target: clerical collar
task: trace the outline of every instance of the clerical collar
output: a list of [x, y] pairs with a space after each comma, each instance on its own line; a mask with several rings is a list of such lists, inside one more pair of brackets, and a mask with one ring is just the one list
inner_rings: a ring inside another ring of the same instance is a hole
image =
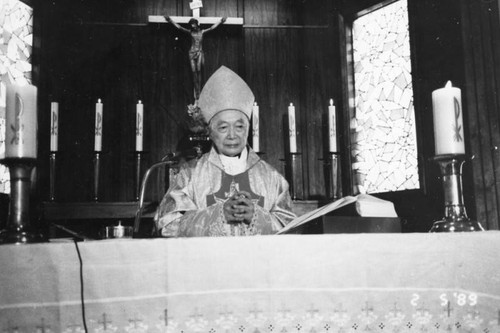
[[245, 171], [246, 169], [248, 153], [246, 146], [239, 156], [230, 157], [219, 153], [219, 157], [225, 172], [230, 175], [236, 175], [241, 173]]

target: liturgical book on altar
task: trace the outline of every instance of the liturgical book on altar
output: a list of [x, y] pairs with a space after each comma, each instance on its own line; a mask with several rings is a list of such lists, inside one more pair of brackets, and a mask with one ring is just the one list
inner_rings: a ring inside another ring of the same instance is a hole
[[346, 207], [352, 204], [353, 208], [358, 216], [369, 217], [398, 217], [392, 202], [377, 198], [367, 194], [360, 194], [356, 196], [347, 196], [318, 208], [295, 219], [278, 232], [276, 234], [283, 234], [295, 228], [303, 225], [318, 218], [341, 208]]

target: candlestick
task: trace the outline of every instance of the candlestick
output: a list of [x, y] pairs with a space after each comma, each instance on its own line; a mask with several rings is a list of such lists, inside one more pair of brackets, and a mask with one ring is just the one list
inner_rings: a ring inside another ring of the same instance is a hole
[[255, 101], [252, 110], [252, 147], [254, 151], [258, 153], [260, 151], [259, 140], [259, 107]]
[[331, 153], [333, 153], [337, 152], [337, 148], [336, 127], [336, 111], [333, 99], [330, 99], [330, 104], [328, 107], [329, 130], [329, 148]]
[[51, 201], [55, 201], [55, 188], [56, 168], [56, 158], [58, 153], [55, 151], [51, 151], [49, 157], [49, 200]]
[[102, 150], [102, 146], [103, 124], [103, 105], [100, 98], [96, 104], [96, 108], [95, 129], [95, 136], [94, 147], [94, 151], [98, 152]]
[[288, 153], [285, 162], [285, 176], [289, 184], [289, 190], [292, 200], [300, 200], [304, 199], [304, 187], [302, 173], [302, 157], [301, 153]]
[[141, 181], [142, 165], [142, 159], [144, 152], [140, 151], [135, 151], [135, 180], [134, 178], [135, 186], [135, 191], [134, 196], [135, 202], [139, 200]]
[[37, 88], [31, 85], [25, 86], [7, 85], [6, 114], [5, 152], [5, 158], [37, 158], [37, 107], [36, 103], [37, 97]]
[[461, 89], [453, 87], [449, 80], [444, 88], [438, 89], [432, 92], [433, 114], [435, 142], [435, 155], [450, 154], [465, 154], [464, 135], [461, 96]]
[[455, 154], [448, 154], [446, 155], [438, 155], [433, 159], [439, 164], [442, 177], [444, 194], [445, 208], [445, 215], [442, 220], [434, 222], [430, 232], [453, 232], [476, 231], [480, 231], [484, 230], [480, 223], [468, 218], [463, 200], [462, 179], [462, 166], [465, 159], [465, 155]]
[[140, 152], [141, 151], [143, 150], [143, 110], [144, 105], [142, 104], [141, 100], [139, 100], [136, 106], [136, 151]]
[[51, 117], [50, 138], [50, 151], [54, 152], [58, 150], [58, 122], [59, 124], [58, 118], [59, 104], [56, 102], [51, 102]]
[[31, 172], [36, 163], [36, 158], [16, 157], [9, 157], [0, 161], [9, 168], [11, 185], [10, 203], [8, 219], [4, 230], [0, 231], [0, 243], [4, 244], [9, 243], [21, 244], [28, 243], [42, 242], [46, 241], [46, 237], [43, 236], [32, 223], [29, 210], [30, 204]]
[[99, 189], [100, 169], [100, 154], [102, 154], [98, 151], [94, 151], [93, 163], [94, 171], [93, 192], [93, 199], [95, 202], [99, 201]]
[[332, 199], [337, 199], [342, 197], [341, 181], [340, 166], [339, 160], [340, 160], [339, 154], [334, 152], [330, 152], [328, 158], [322, 159], [324, 160], [325, 174], [325, 179], [327, 183], [326, 194], [327, 198]]
[[294, 106], [292, 102], [288, 108], [289, 131], [290, 148], [290, 153], [297, 153], [297, 138], [296, 127], [295, 106]]

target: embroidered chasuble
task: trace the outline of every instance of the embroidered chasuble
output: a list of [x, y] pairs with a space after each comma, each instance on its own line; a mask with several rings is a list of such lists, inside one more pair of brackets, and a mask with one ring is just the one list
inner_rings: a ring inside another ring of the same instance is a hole
[[242, 191], [248, 192], [251, 196], [253, 203], [263, 207], [264, 197], [258, 195], [251, 190], [249, 183], [248, 170], [242, 173], [234, 176], [229, 175], [223, 171], [221, 185], [220, 190], [207, 196], [207, 207], [218, 202], [222, 202], [222, 203], [236, 193]]
[[[236, 169], [237, 174], [231, 174], [225, 171], [225, 167], [216, 151], [213, 147], [210, 152], [201, 157], [194, 166], [187, 164], [182, 166], [171, 187], [167, 192], [158, 208], [155, 219], [158, 228], [163, 236], [236, 236], [266, 234], [274, 234], [289, 222], [296, 217], [291, 211], [291, 201], [288, 183], [281, 174], [269, 164], [259, 158], [257, 154], [250, 149], [241, 156], [244, 162], [242, 170]], [[245, 191], [251, 194], [255, 212], [251, 224], [239, 223], [227, 223], [224, 218], [223, 209], [223, 203], [236, 191]]]

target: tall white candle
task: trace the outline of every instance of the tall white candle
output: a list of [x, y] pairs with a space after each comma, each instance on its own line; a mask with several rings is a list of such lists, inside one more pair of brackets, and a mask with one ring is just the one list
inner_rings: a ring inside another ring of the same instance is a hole
[[450, 154], [465, 154], [464, 134], [461, 95], [461, 91], [458, 87], [453, 87], [449, 80], [444, 88], [438, 89], [432, 92], [433, 114], [435, 142], [435, 155]]
[[56, 102], [51, 102], [51, 115], [50, 136], [50, 151], [54, 152], [58, 150], [58, 130], [59, 122], [58, 118], [59, 110], [59, 104]]
[[259, 140], [259, 107], [255, 101], [252, 110], [252, 147], [255, 152], [259, 152], [260, 151]]
[[143, 108], [144, 106], [140, 100], [139, 100], [137, 104], [136, 105], [136, 151], [143, 151], [143, 116], [144, 116], [143, 112]]
[[292, 102], [288, 108], [289, 131], [290, 147], [290, 153], [297, 153], [297, 138], [296, 127], [295, 106], [294, 106]]
[[5, 157], [9, 158], [37, 158], [37, 153], [37, 87], [30, 85], [25, 86], [11, 85], [7, 85], [6, 112]]
[[94, 151], [101, 151], [102, 149], [103, 124], [103, 104], [99, 98], [96, 104], [95, 131]]
[[336, 117], [335, 106], [333, 102], [333, 99], [330, 99], [330, 104], [328, 107], [329, 130], [329, 146], [330, 152], [337, 152], [336, 123]]

